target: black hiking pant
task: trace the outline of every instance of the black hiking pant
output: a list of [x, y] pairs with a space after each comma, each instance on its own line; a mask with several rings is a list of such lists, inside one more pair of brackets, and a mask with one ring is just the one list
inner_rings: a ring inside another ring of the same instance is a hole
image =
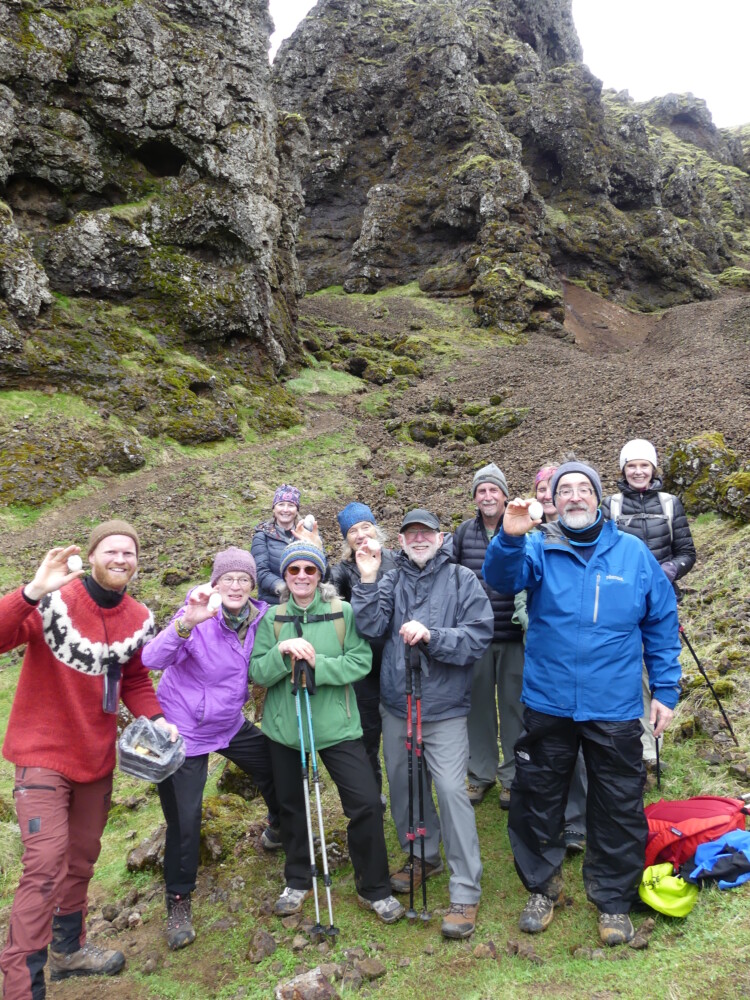
[[[167, 825], [164, 862], [165, 885], [168, 892], [182, 895], [194, 892], [199, 865], [203, 791], [207, 780], [209, 753], [188, 757], [174, 774], [156, 785]], [[267, 806], [269, 823], [275, 826], [278, 822], [278, 804], [273, 782], [268, 738], [257, 727], [246, 720], [225, 748], [217, 751], [252, 777]]]
[[[362, 740], [346, 740], [318, 751], [318, 755], [337, 787], [343, 810], [349, 821], [347, 829], [348, 846], [358, 894], [373, 902], [390, 896], [388, 861], [378, 787]], [[300, 750], [270, 740], [270, 747], [274, 781], [279, 801], [281, 837], [286, 856], [285, 871], [286, 886], [296, 889], [311, 889], [312, 881], [302, 776]], [[317, 814], [311, 767], [310, 774], [311, 811], [314, 835], [318, 832]]]
[[636, 899], [642, 875], [648, 828], [643, 809], [644, 767], [642, 761], [640, 720], [580, 722], [524, 709], [524, 730], [515, 746], [516, 773], [512, 788], [508, 828], [517, 872], [527, 890], [557, 899], [561, 886], [559, 877], [565, 852], [563, 820], [571, 778], [580, 746], [583, 752], [588, 780], [586, 815], [587, 846], [582, 870], [587, 897], [603, 913], [627, 913]]

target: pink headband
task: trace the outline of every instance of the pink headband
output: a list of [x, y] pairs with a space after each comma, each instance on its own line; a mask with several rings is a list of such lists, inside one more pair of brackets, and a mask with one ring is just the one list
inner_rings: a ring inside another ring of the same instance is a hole
[[535, 485], [538, 485], [542, 481], [550, 479], [552, 475], [556, 472], [558, 467], [554, 466], [549, 466], [543, 467], [537, 472], [535, 479]]

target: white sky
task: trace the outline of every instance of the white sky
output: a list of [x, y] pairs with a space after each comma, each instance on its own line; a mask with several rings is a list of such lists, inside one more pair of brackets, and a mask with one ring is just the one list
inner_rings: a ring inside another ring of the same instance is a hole
[[[584, 61], [606, 87], [629, 90], [632, 97], [640, 101], [670, 93], [690, 92], [706, 100], [715, 124], [719, 127], [750, 123], [750, 0], [573, 0], [573, 15], [584, 52]], [[272, 37], [272, 52], [315, 4], [315, 0], [269, 0], [269, 8], [277, 30]]]

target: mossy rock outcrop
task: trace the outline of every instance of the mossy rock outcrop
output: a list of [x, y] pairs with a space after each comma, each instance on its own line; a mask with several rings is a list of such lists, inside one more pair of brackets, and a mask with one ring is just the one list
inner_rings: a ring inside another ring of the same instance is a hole
[[737, 454], [726, 446], [722, 435], [718, 433], [705, 433], [673, 447], [668, 453], [665, 464], [665, 485], [680, 495], [687, 511], [693, 514], [714, 511], [745, 522], [750, 522], [750, 468], [741, 466]]
[[714, 127], [706, 103], [690, 95], [668, 95], [643, 104], [606, 90], [583, 63], [569, 2], [449, 0], [422, 4], [404, 0], [375, 4], [321, 0], [280, 49], [272, 70], [279, 105], [306, 118], [315, 152], [305, 165], [306, 207], [300, 233], [300, 263], [310, 290], [343, 283], [347, 291], [368, 292], [417, 280], [423, 290], [440, 295], [472, 294], [478, 322], [510, 332], [532, 329], [559, 335], [563, 319], [560, 274], [646, 311], [713, 296], [723, 281], [738, 280], [732, 269], [746, 267], [750, 246], [746, 221], [750, 211], [746, 133]]

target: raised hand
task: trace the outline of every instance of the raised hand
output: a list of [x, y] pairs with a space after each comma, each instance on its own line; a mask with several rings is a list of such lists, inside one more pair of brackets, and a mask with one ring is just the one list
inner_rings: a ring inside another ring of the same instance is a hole
[[534, 501], [530, 499], [515, 498], [507, 504], [503, 517], [502, 529], [505, 534], [511, 536], [520, 536], [526, 534], [540, 522], [531, 518], [528, 512], [528, 507]]
[[68, 569], [67, 561], [70, 556], [80, 554], [80, 547], [75, 545], [50, 549], [40, 564], [32, 581], [24, 587], [24, 593], [31, 601], [37, 601], [47, 594], [59, 589], [68, 583], [86, 574], [84, 569], [72, 571]]
[[[309, 543], [322, 550], [324, 547], [319, 531], [317, 522], [312, 515], [309, 515], [301, 521], [292, 529], [292, 533], [296, 539]], [[310, 518], [312, 518], [312, 528], [305, 527], [305, 522], [310, 523]]]
[[356, 562], [359, 569], [362, 582], [369, 583], [375, 582], [382, 560], [382, 552], [379, 545], [374, 546], [368, 544], [368, 546], [357, 549], [355, 553]]
[[218, 596], [219, 592], [210, 583], [198, 586], [191, 591], [185, 611], [182, 617], [183, 622], [190, 627], [195, 627], [218, 613], [221, 607], [221, 601], [216, 601], [214, 595]]

